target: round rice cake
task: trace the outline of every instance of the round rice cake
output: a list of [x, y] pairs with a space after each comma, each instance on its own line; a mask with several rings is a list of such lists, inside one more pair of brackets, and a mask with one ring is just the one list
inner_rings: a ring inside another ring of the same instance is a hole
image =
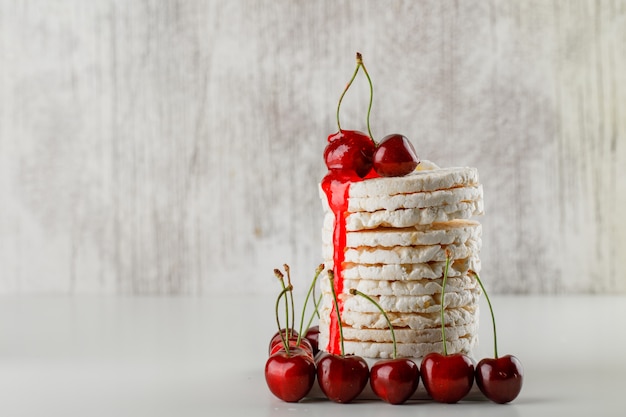
[[484, 213], [484, 204], [482, 199], [474, 201], [461, 202], [454, 204], [422, 208], [412, 208], [393, 210], [381, 210], [373, 212], [362, 212], [348, 213], [345, 219], [347, 231], [354, 231], [372, 229], [382, 227], [403, 228], [418, 225], [428, 225], [439, 222], [445, 222], [457, 219], [467, 219]]
[[[344, 263], [342, 272], [344, 279], [384, 280], [388, 281], [434, 279], [443, 277], [446, 261], [432, 261], [423, 263], [409, 264], [379, 264], [367, 265], [355, 263]], [[463, 259], [454, 259], [450, 264], [448, 272], [448, 277], [456, 277], [471, 272], [480, 272], [481, 268], [481, 264], [480, 259], [477, 254], [471, 256]], [[327, 260], [325, 263], [325, 269], [333, 269], [333, 264], [332, 260]]]
[[[401, 280], [397, 281], [381, 280], [353, 280], [344, 278], [343, 283], [344, 293], [353, 288], [369, 296], [378, 296], [383, 295], [390, 296], [394, 295], [407, 296], [413, 296], [438, 294], [442, 293], [443, 278], [414, 280], [409, 281]], [[473, 275], [464, 274], [456, 277], [448, 277], [446, 284], [446, 293], [470, 291], [475, 289], [479, 286], [476, 279]], [[325, 293], [330, 291], [330, 285], [328, 280], [323, 280], [321, 284], [322, 289]]]
[[[433, 343], [442, 341], [442, 332], [440, 327], [434, 328], [415, 329], [395, 328], [394, 332], [397, 343]], [[357, 329], [344, 325], [342, 330], [345, 340], [364, 342], [390, 343], [393, 341], [390, 329], [367, 329], [363, 328]], [[446, 326], [446, 340], [454, 340], [466, 337], [470, 337], [478, 331], [478, 322], [465, 324], [456, 326]], [[320, 322], [323, 326], [329, 324]]]
[[[347, 340], [344, 343], [345, 355], [357, 355], [366, 358], [377, 358], [384, 359], [393, 357], [393, 344], [386, 342], [381, 343], [377, 342], [362, 342]], [[432, 352], [443, 353], [443, 343], [440, 341], [431, 343], [426, 342], [422, 343], [397, 343], [397, 357], [421, 358]], [[453, 340], [447, 340], [446, 346], [448, 354], [454, 354], [459, 353], [470, 354], [478, 342], [478, 337], [474, 335], [470, 337]], [[320, 333], [319, 340], [319, 345], [323, 351], [328, 344], [328, 338]]]
[[[441, 307], [441, 294], [434, 294], [432, 295], [408, 296], [388, 296], [384, 295], [371, 297], [387, 312], [410, 313], [430, 313], [440, 311]], [[444, 309], [464, 307], [478, 304], [481, 289], [477, 288], [476, 289], [459, 293], [453, 292], [445, 293]], [[344, 293], [336, 295], [343, 301], [343, 310], [364, 313], [374, 313], [380, 311], [370, 301], [360, 296]], [[324, 292], [321, 306], [333, 306], [333, 301], [332, 294], [328, 292]], [[350, 289], [343, 289], [347, 291]]]
[[[478, 221], [463, 219], [459, 219], [446, 222], [437, 223], [426, 225], [418, 225], [406, 228], [388, 228], [384, 227], [359, 231], [346, 232], [346, 247], [352, 248], [361, 247], [383, 247], [429, 245], [442, 245], [465, 242], [471, 239], [480, 239], [482, 235], [482, 226]], [[324, 227], [322, 231], [322, 243], [330, 246], [333, 242], [333, 216], [328, 214], [325, 218]]]
[[[445, 261], [447, 257], [445, 252], [449, 251], [451, 259], [464, 259], [479, 253], [481, 246], [481, 239], [471, 239], [460, 244], [438, 245], [410, 246], [380, 247], [369, 247], [347, 248], [344, 255], [344, 261], [348, 263], [365, 264], [416, 264], [434, 261]], [[333, 259], [334, 247], [326, 244], [323, 248], [323, 254], [325, 262], [329, 262]]]
[[[394, 327], [415, 329], [440, 328], [441, 324], [441, 316], [440, 311], [428, 313], [408, 313], [386, 312], [387, 316]], [[345, 310], [341, 314], [342, 322], [353, 328], [362, 328], [387, 329], [388, 325], [386, 320], [380, 312], [363, 313]], [[479, 321], [479, 305], [475, 304], [457, 308], [449, 308], [444, 310], [444, 320], [446, 325], [457, 326]], [[325, 308], [319, 311], [321, 316], [326, 317], [325, 322], [331, 313], [331, 309]]]
[[406, 194], [387, 195], [383, 196], [353, 197], [348, 199], [348, 212], [372, 212], [380, 210], [386, 210], [391, 211], [401, 209], [434, 207], [457, 204], [462, 202], [483, 200], [483, 190], [482, 185], [473, 185], [469, 186]]
[[399, 177], [380, 177], [352, 183], [349, 190], [349, 198], [356, 197], [367, 197], [417, 193], [427, 191], [432, 191], [470, 186], [477, 186], [480, 184], [479, 180], [478, 169], [471, 167], [448, 167], [422, 171], [417, 170], [405, 176]]

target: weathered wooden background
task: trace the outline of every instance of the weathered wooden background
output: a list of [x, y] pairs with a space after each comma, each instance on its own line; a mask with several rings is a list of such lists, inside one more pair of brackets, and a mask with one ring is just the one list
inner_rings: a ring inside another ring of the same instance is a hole
[[[354, 52], [361, 51], [376, 88], [371, 127], [376, 138], [399, 131], [412, 139], [420, 157], [446, 165], [478, 166], [485, 191], [486, 213], [483, 219], [483, 277], [494, 292], [529, 293], [626, 293], [626, 89], [626, 0], [498, 1], [232, 1], [0, 0], [0, 293], [48, 292], [145, 293], [276, 292], [272, 268], [290, 262], [300, 284], [309, 279], [321, 258], [320, 230], [322, 215], [316, 187], [325, 170], [321, 156], [327, 134], [336, 131], [335, 102], [354, 69]], [[362, 76], [346, 98], [341, 120], [344, 128], [364, 129], [368, 89]]]

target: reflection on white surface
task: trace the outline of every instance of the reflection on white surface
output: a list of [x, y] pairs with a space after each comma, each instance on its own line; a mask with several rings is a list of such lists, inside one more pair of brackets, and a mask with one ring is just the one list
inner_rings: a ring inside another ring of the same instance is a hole
[[[272, 396], [265, 385], [263, 371], [269, 338], [274, 331], [273, 300], [266, 297], [149, 298], [51, 297], [0, 297], [0, 416], [62, 415], [67, 416], [206, 416], [220, 410], [236, 416], [264, 415], [278, 416], [300, 414], [325, 416], [338, 410], [347, 415], [372, 416], [407, 415], [520, 416], [563, 415], [617, 415], [624, 389], [623, 375], [626, 371], [625, 334], [616, 330], [616, 318], [626, 316], [626, 297], [492, 297], [497, 316], [500, 354], [516, 354], [525, 367], [525, 382], [521, 395], [511, 404], [503, 406], [484, 401], [466, 401], [452, 406], [420, 401], [395, 407], [378, 401], [362, 401], [348, 405], [335, 404], [325, 400], [307, 400], [297, 404], [283, 403]], [[486, 308], [482, 308], [480, 333], [481, 343], [475, 354], [475, 359], [492, 354], [491, 329]]]

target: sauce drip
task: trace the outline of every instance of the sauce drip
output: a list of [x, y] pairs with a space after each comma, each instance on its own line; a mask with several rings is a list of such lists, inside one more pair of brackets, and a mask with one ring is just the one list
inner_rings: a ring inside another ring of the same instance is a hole
[[[334, 172], [329, 172], [323, 179], [321, 183], [322, 189], [326, 195], [329, 206], [334, 216], [333, 229], [333, 258], [334, 290], [338, 296], [339, 316], [343, 310], [343, 300], [341, 296], [343, 289], [343, 266], [345, 258], [346, 244], [346, 217], [348, 213], [348, 200], [350, 184], [364, 179], [357, 176], [350, 176]], [[340, 338], [338, 316], [333, 302], [331, 310], [330, 319], [328, 344], [325, 350], [330, 353], [338, 355], [341, 354]], [[371, 178], [376, 177], [374, 170], [365, 178]]]

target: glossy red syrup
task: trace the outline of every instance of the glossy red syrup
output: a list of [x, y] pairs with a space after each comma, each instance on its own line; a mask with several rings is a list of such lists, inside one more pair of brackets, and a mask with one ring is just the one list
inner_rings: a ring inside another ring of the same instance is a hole
[[[323, 179], [321, 183], [322, 188], [326, 195], [328, 203], [334, 216], [333, 233], [333, 260], [334, 286], [335, 292], [338, 296], [339, 315], [343, 312], [343, 300], [339, 296], [343, 290], [343, 266], [345, 258], [346, 244], [346, 217], [348, 213], [348, 202], [349, 190], [351, 183], [361, 181], [365, 179], [377, 177], [377, 174], [372, 170], [365, 178], [361, 178], [355, 175], [347, 175], [337, 171], [329, 172]], [[330, 353], [338, 355], [341, 354], [340, 338], [338, 316], [333, 302], [330, 317], [329, 340], [325, 350]]]

